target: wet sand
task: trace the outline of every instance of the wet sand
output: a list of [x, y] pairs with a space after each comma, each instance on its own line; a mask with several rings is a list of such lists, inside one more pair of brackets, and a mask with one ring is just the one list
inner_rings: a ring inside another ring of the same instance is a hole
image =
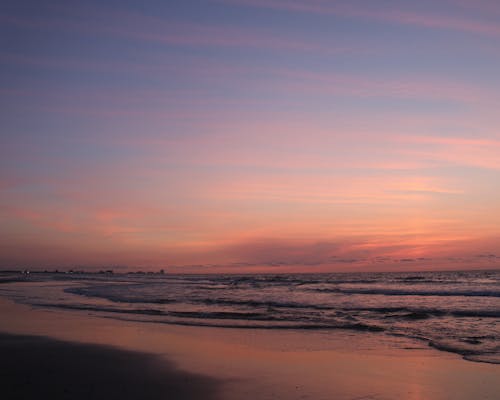
[[[467, 361], [455, 354], [439, 351], [417, 341], [399, 339], [376, 333], [351, 333], [339, 331], [294, 331], [226, 329], [180, 326], [112, 319], [81, 312], [31, 308], [0, 297], [0, 331], [16, 335], [33, 335], [49, 337], [58, 340], [13, 338], [14, 342], [1, 348], [4, 381], [7, 363], [3, 349], [14, 348], [15, 340], [27, 340], [27, 348], [40, 348], [41, 358], [29, 351], [22, 353], [19, 347], [6, 353], [21, 374], [17, 377], [35, 396], [28, 395], [16, 398], [76, 398], [111, 398], [123, 390], [123, 399], [163, 398], [172, 400], [179, 399], [265, 400], [278, 399], [350, 400], [357, 399], [390, 400], [479, 400], [496, 399], [500, 390], [500, 366]], [[39, 396], [34, 382], [22, 380], [26, 370], [43, 371], [39, 383], [56, 381], [69, 391], [62, 397], [55, 395]], [[64, 349], [72, 355], [52, 357], [55, 348]], [[92, 380], [101, 394], [87, 395]], [[141, 389], [149, 386], [155, 389], [148, 396]], [[107, 362], [96, 362], [102, 356]], [[52, 375], [45, 374], [52, 367]], [[104, 379], [109, 371], [110, 379]]]
[[215, 379], [183, 371], [157, 356], [124, 350], [106, 346], [67, 342], [44, 337], [0, 334], [0, 351], [2, 363], [2, 371], [0, 375], [0, 388], [3, 399], [68, 399], [77, 400], [100, 399], [115, 400], [148, 399], [152, 400], [161, 399], [215, 399], [219, 384]]

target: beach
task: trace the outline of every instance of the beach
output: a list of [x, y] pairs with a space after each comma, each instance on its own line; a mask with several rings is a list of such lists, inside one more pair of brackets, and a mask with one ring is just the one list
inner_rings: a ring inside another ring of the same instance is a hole
[[171, 398], [187, 400], [199, 398], [216, 399], [217, 381], [178, 370], [166, 361], [152, 355], [118, 349], [108, 346], [86, 344], [56, 340], [44, 337], [0, 334], [0, 350], [4, 367], [0, 379], [3, 396], [8, 399], [28, 399], [33, 398], [82, 400], [92, 398], [119, 399], [164, 399]]
[[104, 397], [112, 398], [123, 390], [129, 398], [208, 399], [402, 399], [495, 399], [500, 390], [499, 365], [466, 361], [456, 354], [441, 352], [415, 341], [401, 340], [400, 345], [388, 344], [379, 334], [367, 332], [355, 335], [340, 331], [332, 332], [291, 330], [287, 331], [231, 329], [180, 326], [109, 319], [82, 312], [33, 308], [0, 297], [0, 331], [5, 334], [22, 336], [2, 336], [2, 362], [5, 367], [1, 377], [11, 383], [13, 399], [20, 393], [26, 394], [18, 398], [29, 398], [40, 385], [46, 388], [47, 382], [56, 382], [59, 391], [52, 398], [86, 398], [90, 386]]

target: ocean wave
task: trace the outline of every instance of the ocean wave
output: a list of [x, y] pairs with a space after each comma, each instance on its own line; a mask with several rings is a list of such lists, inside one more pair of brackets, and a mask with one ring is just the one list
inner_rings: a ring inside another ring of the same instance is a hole
[[[98, 288], [94, 287], [65, 288], [65, 292], [91, 297], [103, 298], [116, 303], [129, 304], [151, 304], [158, 305], [182, 303], [189, 304], [203, 304], [209, 306], [221, 306], [244, 307], [250, 309], [266, 309], [267, 313], [276, 310], [290, 309], [308, 311], [306, 310], [325, 311], [335, 311], [341, 314], [350, 314], [354, 312], [370, 312], [383, 315], [384, 318], [397, 318], [415, 320], [446, 316], [463, 317], [494, 318], [500, 318], [500, 310], [462, 309], [457, 309], [400, 307], [342, 307], [337, 305], [302, 303], [290, 301], [258, 300], [251, 300], [231, 298], [209, 297], [202, 297], [179, 299], [174, 299], [170, 297], [142, 297], [138, 295], [132, 296], [125, 293], [116, 293], [112, 290], [107, 292], [108, 288], [103, 286]], [[129, 289], [121, 286], [120, 289]]]
[[383, 332], [386, 330], [382, 327], [365, 324], [322, 324], [300, 323], [287, 323], [285, 320], [277, 323], [269, 324], [256, 323], [248, 324], [226, 322], [222, 323], [209, 321], [205, 322], [186, 320], [157, 320], [153, 319], [147, 320], [129, 318], [115, 317], [107, 317], [110, 318], [128, 321], [165, 324], [172, 325], [219, 328], [232, 329], [250, 329], [273, 330], [350, 330], [362, 332]]
[[269, 321], [276, 320], [274, 317], [263, 314], [255, 313], [222, 312], [224, 311], [214, 312], [178, 311], [166, 311], [154, 309], [130, 309], [96, 306], [72, 304], [42, 303], [34, 303], [35, 306], [44, 307], [66, 309], [84, 311], [88, 311], [104, 313], [133, 314], [159, 316], [168, 316], [186, 318], [213, 319], [232, 319], [255, 320]]
[[[87, 297], [102, 298], [118, 303], [138, 303], [161, 304], [167, 304], [176, 303], [178, 300], [172, 298], [154, 297], [145, 298], [140, 295], [133, 295], [122, 292], [117, 294], [115, 288], [119, 285], [109, 285], [107, 286], [73, 287], [64, 289], [64, 292]], [[125, 289], [129, 290], [134, 286], [143, 286], [143, 284], [135, 284], [133, 285], [120, 285], [119, 289], [125, 290]]]
[[326, 310], [333, 310], [337, 307], [317, 304], [310, 304], [294, 302], [286, 302], [258, 300], [242, 300], [222, 298], [207, 298], [201, 300], [193, 301], [209, 305], [217, 305], [240, 306], [259, 308], [265, 307], [266, 308], [280, 308], [303, 309]]
[[394, 289], [384, 288], [382, 289], [370, 288], [318, 288], [316, 289], [308, 289], [315, 292], [328, 293], [353, 294], [372, 295], [401, 296], [445, 296], [478, 297], [500, 297], [500, 290], [479, 290], [475, 291], [471, 290], [416, 290]]
[[439, 342], [440, 341], [429, 340], [428, 342], [429, 346], [438, 349], [438, 350], [450, 352], [466, 356], [480, 355], [482, 352], [475, 350], [468, 347], [457, 345], [458, 344], [448, 343], [443, 341]]
[[[151, 320], [139, 320], [142, 322], [157, 322], [182, 325], [203, 326], [210, 326], [226, 328], [279, 329], [341, 329], [372, 332], [381, 332], [385, 331], [385, 327], [358, 322], [352, 323], [339, 321], [334, 323], [318, 322], [312, 322], [289, 319], [284, 319], [257, 313], [217, 312], [181, 311], [164, 311], [152, 309], [125, 309], [106, 307], [72, 304], [42, 303], [33, 303], [34, 306], [101, 313], [112, 314], [122, 314], [151, 316], [174, 317], [173, 319]], [[226, 323], [196, 322], [192, 320], [218, 320], [241, 321], [238, 323]], [[250, 321], [256, 321], [261, 323], [253, 323]]]
[[431, 317], [441, 317], [445, 316], [462, 317], [498, 318], [500, 318], [500, 310], [476, 310], [472, 309], [468, 310], [458, 310], [434, 308], [424, 308], [402, 307], [365, 307], [359, 308], [353, 308], [341, 309], [345, 311], [366, 311], [380, 314], [384, 314], [384, 318], [391, 318], [424, 319]]

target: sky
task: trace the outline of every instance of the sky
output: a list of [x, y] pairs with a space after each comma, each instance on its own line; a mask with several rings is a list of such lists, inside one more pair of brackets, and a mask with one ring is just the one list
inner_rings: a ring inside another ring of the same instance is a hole
[[295, 272], [500, 268], [500, 3], [495, 0], [434, 0], [410, 1], [360, 0], [340, 1], [314, 0], [50, 1], [3, 0], [0, 5], [0, 268], [69, 268], [164, 269], [174, 272]]

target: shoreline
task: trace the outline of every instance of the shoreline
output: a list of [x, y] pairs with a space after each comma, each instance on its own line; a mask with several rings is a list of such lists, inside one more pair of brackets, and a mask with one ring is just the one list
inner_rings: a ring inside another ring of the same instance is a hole
[[12, 334], [44, 336], [77, 344], [83, 343], [156, 356], [170, 366], [197, 377], [212, 379], [217, 382], [215, 398], [225, 400], [276, 399], [345, 399], [364, 398], [394, 400], [403, 398], [410, 399], [443, 400], [452, 398], [458, 400], [495, 398], [500, 390], [498, 375], [500, 369], [498, 365], [466, 361], [457, 355], [440, 351], [410, 340], [401, 340], [395, 349], [393, 341], [385, 340], [375, 333], [271, 331], [190, 327], [114, 320], [78, 312], [32, 308], [0, 297], [0, 331]]

